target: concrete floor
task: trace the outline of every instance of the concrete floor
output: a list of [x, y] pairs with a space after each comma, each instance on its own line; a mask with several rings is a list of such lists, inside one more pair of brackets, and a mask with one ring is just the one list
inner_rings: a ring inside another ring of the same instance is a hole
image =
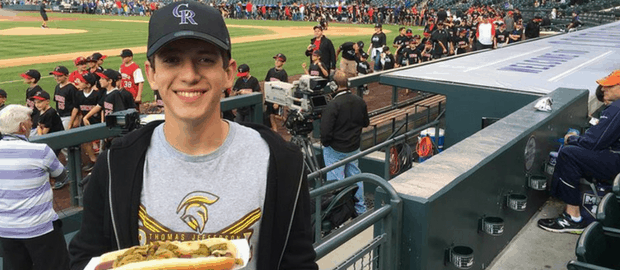
[[554, 233], [543, 230], [537, 226], [537, 220], [541, 218], [549, 218], [558, 216], [564, 209], [564, 205], [560, 202], [553, 200], [549, 200], [543, 207], [526, 225], [494, 260], [487, 269], [494, 270], [536, 270], [559, 269], [565, 269], [569, 260], [576, 259], [575, 248], [579, 235], [563, 233]]

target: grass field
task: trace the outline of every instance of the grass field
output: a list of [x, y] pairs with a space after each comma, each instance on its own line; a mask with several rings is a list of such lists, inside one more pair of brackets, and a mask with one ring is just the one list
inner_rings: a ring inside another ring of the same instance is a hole
[[[0, 87], [8, 92], [7, 104], [25, 104], [25, 92], [26, 86], [19, 75], [29, 69], [37, 69], [43, 76], [39, 84], [45, 91], [52, 92], [56, 83], [48, 74], [56, 65], [63, 65], [74, 71], [73, 61], [30, 65], [19, 65], [18, 58], [22, 57], [51, 55], [72, 52], [94, 52], [107, 49], [118, 49], [119, 55], [122, 48], [141, 46], [146, 46], [148, 26], [144, 21], [148, 21], [148, 17], [126, 17], [91, 15], [50, 13], [51, 22], [47, 24], [52, 27], [87, 30], [87, 33], [60, 35], [0, 36], [0, 59], [16, 59], [16, 67], [0, 68]], [[284, 68], [290, 76], [303, 73], [301, 63], [309, 60], [303, 53], [313, 35], [312, 22], [237, 20], [230, 19], [225, 22], [229, 25], [246, 25], [291, 27], [308, 26], [307, 36], [274, 40], [265, 40], [252, 42], [232, 44], [232, 57], [240, 64], [245, 63], [250, 66], [252, 75], [262, 81], [266, 73], [274, 64], [272, 56], [280, 52], [288, 56]], [[269, 34], [273, 32], [265, 29], [229, 27], [230, 37], [234, 37]], [[362, 40], [369, 45], [370, 36], [330, 36], [328, 29], [325, 34], [336, 47], [345, 42]], [[40, 22], [36, 21], [15, 22], [11, 21], [0, 21], [0, 30], [16, 27], [40, 27]], [[104, 64], [104, 68], [118, 69], [121, 63], [120, 57], [109, 55]], [[386, 35], [389, 45], [398, 33], [398, 26], [386, 25], [383, 29], [392, 31]], [[152, 101], [154, 96], [147, 82], [142, 96], [144, 101]], [[134, 60], [143, 68], [146, 54], [134, 54]], [[363, 27], [372, 28], [372, 25], [333, 24], [329, 27]], [[19, 16], [39, 17], [38, 13], [20, 12]], [[138, 22], [110, 21], [116, 19], [137, 21]], [[421, 33], [421, 29], [415, 27], [413, 33]], [[63, 18], [64, 20], [54, 20], [54, 18]]]

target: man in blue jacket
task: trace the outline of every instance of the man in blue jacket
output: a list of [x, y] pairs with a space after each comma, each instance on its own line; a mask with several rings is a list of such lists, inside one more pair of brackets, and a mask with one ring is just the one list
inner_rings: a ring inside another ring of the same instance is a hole
[[302, 155], [298, 147], [284, 141], [280, 136], [261, 124], [239, 124], [221, 119], [220, 98], [222, 91], [233, 86], [237, 63], [231, 57], [231, 42], [225, 22], [216, 9], [196, 2], [174, 2], [154, 13], [149, 23], [146, 69], [149, 84], [159, 92], [166, 107], [165, 122], [153, 122], [115, 141], [109, 149], [99, 157], [84, 193], [84, 207], [82, 227], [70, 244], [71, 269], [82, 269], [91, 258], [110, 251], [161, 241], [186, 241], [218, 237], [232, 239], [247, 239], [253, 255], [247, 264], [247, 269], [317, 269], [312, 241], [309, 194]]
[[552, 181], [551, 194], [566, 203], [566, 211], [556, 218], [539, 220], [538, 225], [543, 229], [554, 232], [581, 233], [587, 225], [580, 214], [580, 206], [581, 201], [579, 187], [579, 178], [613, 179], [620, 171], [620, 70], [616, 70], [608, 76], [596, 82], [602, 87], [604, 101], [611, 102], [610, 106], [602, 112], [599, 123], [591, 128], [581, 136], [574, 134], [567, 134], [565, 138], [565, 145], [559, 153]]

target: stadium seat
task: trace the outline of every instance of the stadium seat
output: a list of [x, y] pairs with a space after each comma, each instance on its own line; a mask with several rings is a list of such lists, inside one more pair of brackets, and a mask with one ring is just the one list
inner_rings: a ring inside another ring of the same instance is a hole
[[[601, 223], [597, 221], [592, 223], [584, 230], [577, 243], [575, 251], [578, 261], [594, 265], [595, 266], [606, 267], [610, 269], [620, 269], [620, 260], [618, 260], [618, 254], [620, 254], [620, 238], [607, 235]], [[604, 268], [573, 268], [576, 269], [606, 269]], [[571, 265], [569, 261], [569, 266]]]
[[599, 204], [596, 215], [597, 220], [605, 227], [609, 227], [613, 228], [620, 229], [620, 205], [614, 193], [607, 193], [603, 198]]

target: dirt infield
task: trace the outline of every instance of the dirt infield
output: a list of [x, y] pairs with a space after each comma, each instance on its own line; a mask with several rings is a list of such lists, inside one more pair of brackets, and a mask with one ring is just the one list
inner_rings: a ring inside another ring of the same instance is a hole
[[67, 34], [84, 33], [88, 32], [86, 30], [76, 29], [64, 29], [52, 28], [30, 27], [17, 27], [1, 30], [0, 31], [0, 35], [13, 36], [19, 36], [42, 35], [62, 35]]
[[[268, 34], [252, 36], [235, 37], [231, 39], [233, 44], [243, 43], [256, 41], [273, 40], [308, 36], [312, 36], [312, 31], [307, 27], [284, 27], [262, 26], [240, 25], [228, 25], [229, 28], [246, 28], [267, 29], [278, 34]], [[93, 52], [91, 50], [86, 52], [77, 52], [52, 55], [15, 58], [0, 60], [0, 68], [29, 65], [35, 64], [59, 62], [72, 60], [80, 56], [89, 55]], [[371, 28], [341, 27], [330, 27], [325, 33], [331, 36], [337, 36], [372, 35], [375, 31]], [[99, 52], [105, 55], [116, 55], [121, 50], [126, 48], [114, 48], [116, 49], [99, 50]], [[135, 53], [146, 53], [147, 49], [145, 45], [138, 47], [133, 47], [129, 48]], [[107, 19], [101, 21], [117, 21], [143, 23], [149, 23], [146, 21], [122, 20], [111, 20]], [[24, 16], [17, 16], [10, 21], [19, 20]], [[38, 29], [43, 31], [52, 30], [65, 30], [63, 29]], [[390, 31], [383, 31], [387, 33]]]

